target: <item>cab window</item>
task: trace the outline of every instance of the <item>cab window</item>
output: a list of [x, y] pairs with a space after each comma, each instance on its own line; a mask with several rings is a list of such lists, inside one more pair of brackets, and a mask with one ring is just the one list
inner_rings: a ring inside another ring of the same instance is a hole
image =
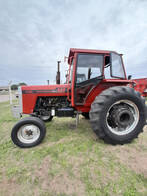
[[111, 77], [118, 78], [125, 78], [125, 75], [122, 63], [122, 60], [120, 55], [113, 53], [111, 53]]
[[103, 59], [103, 55], [95, 54], [78, 54], [77, 65], [76, 82], [76, 83], [80, 83], [90, 79], [98, 77], [102, 75]]

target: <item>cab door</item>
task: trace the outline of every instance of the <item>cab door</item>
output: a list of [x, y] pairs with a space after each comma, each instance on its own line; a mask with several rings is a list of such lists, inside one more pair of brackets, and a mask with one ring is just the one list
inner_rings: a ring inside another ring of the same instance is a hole
[[74, 91], [73, 96], [74, 101], [74, 105], [84, 105], [86, 99], [89, 93], [94, 87], [100, 83], [103, 78], [102, 74], [103, 70], [103, 66], [104, 56], [101, 54], [78, 53], [76, 58], [75, 69], [74, 73], [75, 77], [73, 82], [75, 83], [72, 86], [72, 91]]

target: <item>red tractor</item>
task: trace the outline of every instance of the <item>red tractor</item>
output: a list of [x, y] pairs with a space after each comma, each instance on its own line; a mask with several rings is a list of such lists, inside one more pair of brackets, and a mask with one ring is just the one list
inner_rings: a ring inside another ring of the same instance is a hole
[[45, 136], [46, 131], [44, 121], [51, 121], [54, 116], [61, 117], [73, 117], [81, 113], [85, 118], [89, 118], [93, 130], [99, 138], [104, 140], [105, 142], [113, 144], [122, 144], [129, 143], [141, 133], [146, 122], [146, 111], [145, 100], [140, 93], [135, 90], [135, 82], [127, 78], [123, 63], [122, 54], [119, 54], [113, 51], [78, 49], [70, 49], [68, 60], [69, 68], [68, 74], [66, 74], [67, 80], [66, 84], [60, 84], [59, 61], [58, 64], [58, 74], [56, 78], [59, 83], [55, 85], [35, 86], [22, 86], [19, 90], [19, 101], [20, 103], [19, 108], [15, 108], [21, 117], [22, 114], [28, 114], [31, 116], [22, 119], [13, 127], [11, 135], [12, 140], [17, 146], [25, 148], [35, 146], [41, 142]]

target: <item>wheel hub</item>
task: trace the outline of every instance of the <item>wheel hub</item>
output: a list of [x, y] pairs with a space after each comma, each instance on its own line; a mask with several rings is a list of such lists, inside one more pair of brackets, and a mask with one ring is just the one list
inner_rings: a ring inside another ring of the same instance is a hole
[[21, 127], [20, 128], [18, 131], [17, 135], [20, 141], [24, 143], [30, 143], [34, 142], [39, 138], [40, 134], [40, 129], [35, 125], [27, 124]]
[[124, 135], [129, 133], [134, 130], [139, 120], [139, 112], [137, 107], [132, 101], [128, 100], [120, 100], [112, 105], [109, 109], [107, 113], [107, 125], [110, 131], [113, 133], [117, 135]]
[[115, 108], [112, 112], [112, 119], [115, 125], [119, 127], [126, 127], [132, 124], [134, 120], [133, 113], [125, 106], [121, 107], [123, 106], [118, 106], [116, 110]]
[[33, 131], [30, 129], [31, 130], [26, 130], [25, 132], [27, 136], [29, 136], [33, 135]]

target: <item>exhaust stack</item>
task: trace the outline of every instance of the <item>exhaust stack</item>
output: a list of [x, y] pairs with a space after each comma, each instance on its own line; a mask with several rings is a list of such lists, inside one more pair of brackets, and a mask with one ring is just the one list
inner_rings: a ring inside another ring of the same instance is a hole
[[57, 61], [57, 71], [56, 80], [56, 84], [60, 84], [60, 65], [61, 61]]

